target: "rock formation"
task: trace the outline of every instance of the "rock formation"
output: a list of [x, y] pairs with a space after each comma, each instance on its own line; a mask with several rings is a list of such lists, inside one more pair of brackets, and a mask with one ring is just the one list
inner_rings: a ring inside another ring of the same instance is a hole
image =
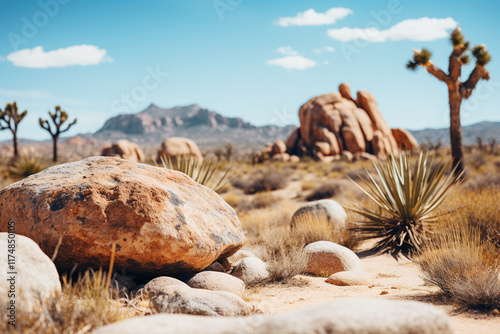
[[140, 147], [136, 144], [123, 139], [124, 140], [119, 140], [110, 146], [104, 147], [101, 153], [102, 157], [103, 156], [117, 157], [135, 162], [142, 162], [145, 160], [145, 156], [143, 152]]
[[[345, 152], [349, 152], [358, 157], [363, 153], [371, 154], [380, 158], [384, 158], [390, 154], [395, 154], [402, 149], [418, 149], [418, 143], [408, 131], [399, 129], [391, 129], [386, 122], [379, 109], [373, 95], [366, 91], [358, 91], [356, 101], [352, 97], [348, 83], [342, 83], [339, 87], [339, 93], [335, 92], [314, 97], [299, 108], [300, 127], [296, 128], [285, 142], [287, 148], [286, 153], [299, 156], [308, 155], [312, 156], [319, 160], [337, 159]], [[282, 146], [278, 142], [271, 147]], [[271, 153], [271, 159], [276, 150], [272, 149]]]

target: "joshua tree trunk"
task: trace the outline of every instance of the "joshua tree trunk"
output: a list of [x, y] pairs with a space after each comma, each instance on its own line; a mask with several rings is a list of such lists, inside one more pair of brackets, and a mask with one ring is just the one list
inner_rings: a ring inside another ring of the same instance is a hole
[[15, 132], [13, 132], [13, 140], [14, 156], [14, 160], [17, 160], [19, 154], [18, 151], [18, 144], [17, 133]]
[[450, 122], [450, 135], [451, 149], [453, 160], [453, 165], [457, 167], [457, 172], [462, 172], [464, 169], [463, 157], [462, 142], [462, 132], [460, 116], [460, 110], [461, 106], [462, 98], [460, 94], [458, 85], [453, 85], [449, 89]]
[[58, 149], [57, 151], [58, 138], [57, 136], [53, 136], [53, 162], [57, 162], [58, 158]]

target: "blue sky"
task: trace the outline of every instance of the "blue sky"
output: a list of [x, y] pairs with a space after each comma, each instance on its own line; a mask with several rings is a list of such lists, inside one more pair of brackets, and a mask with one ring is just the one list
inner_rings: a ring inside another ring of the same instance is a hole
[[[311, 97], [336, 90], [340, 83], [348, 82], [354, 92], [361, 89], [373, 92], [390, 126], [414, 129], [448, 126], [448, 103], [446, 86], [421, 68], [416, 73], [406, 70], [405, 63], [412, 55], [412, 48], [428, 47], [434, 54], [432, 61], [444, 70], [452, 47], [446, 37], [457, 21], [472, 45], [485, 43], [494, 60], [486, 66], [491, 76], [490, 81], [480, 83], [470, 99], [462, 108], [463, 124], [470, 124], [485, 120], [499, 120], [500, 90], [500, 41], [498, 37], [500, 3], [492, 1], [348, 1], [168, 0], [120, 1], [66, 0], [2, 1], [0, 16], [0, 109], [8, 102], [17, 101], [20, 108], [30, 113], [19, 129], [22, 138], [49, 139], [48, 134], [38, 127], [38, 118], [59, 105], [79, 122], [68, 134], [95, 131], [111, 116], [124, 112], [135, 113], [154, 103], [163, 107], [196, 103], [227, 116], [240, 117], [257, 125], [298, 123], [297, 109]], [[474, 65], [464, 66], [462, 80], [466, 79]], [[7, 131], [0, 131], [0, 140], [11, 138]]]

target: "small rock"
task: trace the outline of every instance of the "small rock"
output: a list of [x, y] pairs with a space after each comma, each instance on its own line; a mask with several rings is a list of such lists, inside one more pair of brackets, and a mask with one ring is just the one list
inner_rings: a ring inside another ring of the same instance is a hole
[[313, 215], [322, 218], [326, 219], [332, 224], [332, 228], [340, 229], [344, 229], [346, 224], [347, 219], [347, 215], [345, 211], [341, 205], [337, 202], [333, 200], [329, 199], [324, 199], [307, 203], [297, 210], [292, 216], [291, 221], [292, 226], [299, 224], [304, 215]]
[[259, 283], [269, 278], [269, 272], [265, 263], [260, 259], [256, 257], [246, 257], [237, 261], [234, 265], [231, 274], [232, 275], [240, 279], [247, 285], [254, 285]]
[[384, 290], [379, 294], [381, 295], [385, 295], [389, 294], [389, 292], [385, 290]]
[[152, 298], [157, 295], [162, 293], [165, 289], [171, 286], [181, 286], [188, 287], [187, 284], [175, 278], [165, 276], [161, 276], [154, 279], [150, 281], [144, 286], [143, 291], [144, 297], [148, 298]]
[[356, 254], [349, 249], [345, 247], [329, 241], [319, 241], [307, 245], [304, 249], [310, 255], [310, 259], [306, 271], [308, 273], [326, 277], [338, 272], [347, 271], [362, 271], [362, 265], [360, 260]]
[[187, 315], [161, 314], [133, 318], [97, 329], [93, 334], [189, 334], [194, 333], [217, 334], [247, 333], [258, 334], [278, 333], [283, 334], [312, 333], [351, 334], [355, 333], [378, 334], [452, 334], [449, 318], [444, 311], [432, 305], [414, 301], [404, 301], [380, 300], [357, 298], [341, 298], [330, 302], [312, 306], [307, 308], [269, 315], [255, 315], [247, 317], [206, 317]]
[[190, 279], [187, 283], [191, 288], [205, 289], [215, 291], [224, 291], [232, 293], [240, 297], [243, 297], [245, 290], [245, 283], [240, 279], [228, 274], [219, 272], [211, 271], [204, 271], [197, 274]]
[[344, 271], [335, 273], [330, 276], [326, 281], [328, 283], [340, 286], [368, 285], [372, 284], [372, 275], [365, 271], [355, 270], [357, 271]]
[[297, 163], [300, 162], [300, 157], [299, 157], [295, 155], [291, 155], [290, 158], [289, 162], [293, 163]]
[[223, 272], [225, 272], [226, 271], [224, 267], [220, 263], [216, 261], [206, 268], [203, 270], [206, 271]]
[[256, 257], [257, 259], [257, 255], [251, 251], [243, 249], [241, 249], [226, 259], [232, 264], [233, 264], [239, 260], [246, 257]]
[[[58, 273], [54, 264], [48, 256], [41, 251], [40, 247], [32, 240], [19, 234], [0, 233], [0, 252], [2, 259], [0, 263], [0, 300], [7, 302], [8, 291], [15, 289], [16, 293], [16, 308], [30, 311], [38, 305], [39, 303], [56, 296], [61, 292], [61, 286]], [[6, 305], [2, 304], [2, 314], [6, 314], [4, 312]], [[14, 271], [17, 274], [9, 274]], [[14, 245], [14, 248], [9, 246]]]
[[195, 315], [214, 316], [243, 316], [251, 314], [253, 311], [252, 307], [241, 298], [231, 293], [223, 291], [213, 291], [180, 286], [169, 286], [163, 290], [161, 294], [158, 295], [151, 300], [152, 307], [159, 313], [178, 313]]

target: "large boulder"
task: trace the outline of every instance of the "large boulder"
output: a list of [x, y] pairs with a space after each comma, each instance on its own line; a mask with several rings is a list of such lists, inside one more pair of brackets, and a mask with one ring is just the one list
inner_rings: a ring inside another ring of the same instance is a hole
[[79, 269], [109, 265], [112, 244], [116, 244], [115, 267], [133, 275], [157, 276], [164, 275], [180, 275], [201, 271], [219, 258], [223, 259], [233, 254], [242, 246], [244, 235], [236, 213], [219, 195], [210, 189], [197, 183], [183, 173], [110, 157], [92, 157], [80, 161], [54, 166], [0, 190], [0, 231], [7, 231], [9, 222], [15, 222], [17, 233], [32, 238], [46, 254], [53, 254], [61, 236], [62, 241], [55, 263], [59, 270], [71, 270], [76, 263]]
[[448, 317], [444, 311], [430, 304], [413, 301], [401, 301], [355, 298], [340, 298], [335, 300], [306, 308], [273, 315], [255, 315], [248, 317], [233, 317], [229, 318], [192, 316], [186, 315], [167, 315], [163, 314], [143, 317], [137, 317], [97, 329], [93, 334], [189, 334], [193, 333], [220, 334], [244, 333], [263, 334], [271, 333], [288, 334], [303, 334], [308, 333], [329, 334], [351, 334], [355, 333], [376, 334], [452, 334], [451, 324]]
[[190, 287], [200, 289], [205, 289], [215, 291], [224, 291], [232, 293], [240, 297], [243, 297], [245, 290], [245, 284], [242, 280], [235, 277], [231, 275], [225, 273], [212, 271], [204, 271], [197, 274], [190, 279], [189, 279], [187, 283]]
[[214, 316], [242, 316], [251, 314], [253, 310], [252, 306], [236, 295], [225, 291], [214, 291], [178, 286], [171, 286], [164, 289], [162, 293], [158, 295], [151, 300], [151, 304], [156, 311], [160, 313], [178, 313], [195, 315]]
[[160, 148], [157, 153], [157, 162], [161, 161], [161, 158], [168, 158], [175, 162], [176, 157], [180, 155], [188, 156], [192, 156], [200, 162], [203, 161], [203, 156], [197, 144], [192, 140], [187, 138], [179, 137], [172, 137], [163, 141]]
[[128, 141], [129, 140], [119, 140], [110, 146], [108, 146], [103, 148], [101, 154], [103, 156], [117, 157], [135, 162], [141, 162], [145, 161], [145, 156], [143, 152], [140, 147], [136, 144]]
[[[15, 310], [18, 309], [29, 311], [37, 307], [39, 303], [57, 295], [61, 292], [61, 286], [58, 273], [54, 264], [48, 256], [44, 254], [38, 245], [32, 240], [24, 236], [12, 233], [0, 233], [0, 252], [2, 259], [0, 262], [0, 306], [3, 312], [7, 317], [12, 314], [15, 321]], [[12, 221], [9, 225], [12, 232], [18, 233], [18, 227], [16, 222]], [[0, 211], [0, 216], [3, 216], [4, 211]], [[11, 302], [15, 302], [12, 309]]]
[[314, 216], [320, 219], [325, 219], [332, 224], [332, 228], [341, 230], [345, 228], [347, 219], [347, 215], [343, 207], [337, 202], [333, 200], [329, 199], [323, 199], [321, 200], [313, 201], [305, 204], [300, 207], [292, 216], [291, 221], [291, 226], [299, 225], [304, 218], [304, 216]]
[[329, 241], [318, 241], [307, 245], [304, 249], [310, 257], [306, 270], [307, 273], [327, 277], [335, 273], [345, 271], [363, 271], [361, 261], [357, 255], [348, 248]]

